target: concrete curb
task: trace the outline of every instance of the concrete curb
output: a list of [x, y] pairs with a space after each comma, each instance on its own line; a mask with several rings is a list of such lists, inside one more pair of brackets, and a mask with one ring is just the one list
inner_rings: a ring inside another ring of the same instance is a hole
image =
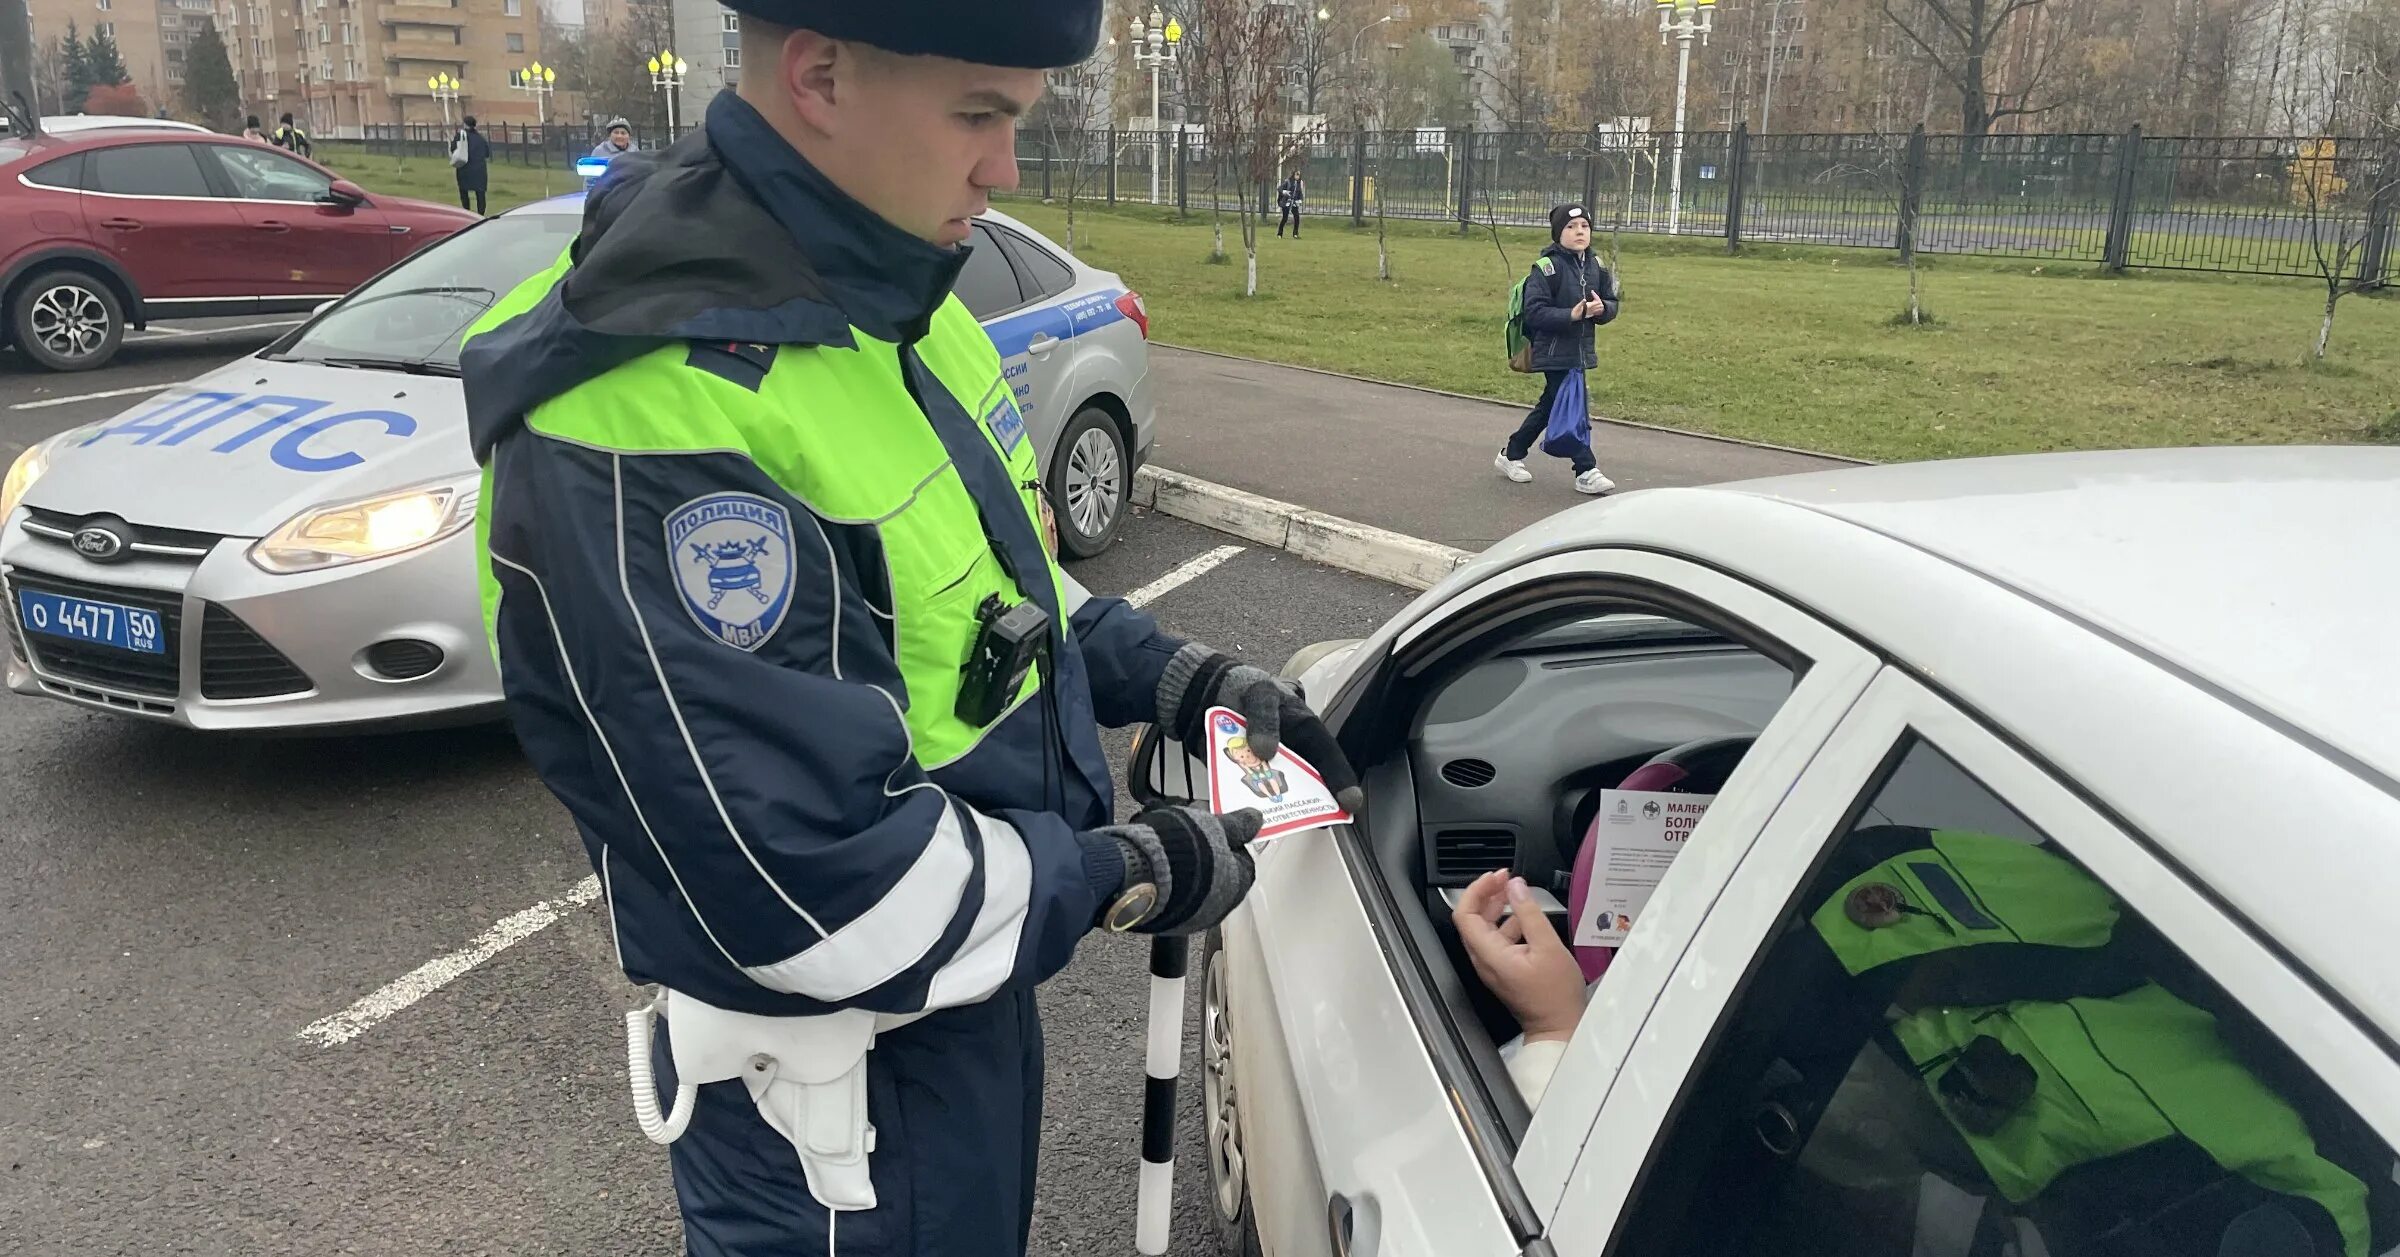
[[[1208, 350], [1155, 339], [1150, 343], [1158, 347], [1255, 365], [1281, 368], [1350, 381], [1377, 385], [1466, 401], [1522, 409], [1529, 403], [1458, 392], [1224, 352]], [[1872, 461], [1807, 449], [1678, 428], [1594, 415], [1594, 423], [1866, 466], [1875, 465]]]
[[1145, 466], [1135, 475], [1132, 503], [1350, 572], [1419, 590], [1428, 588], [1474, 557], [1471, 553], [1337, 517], [1154, 466]]

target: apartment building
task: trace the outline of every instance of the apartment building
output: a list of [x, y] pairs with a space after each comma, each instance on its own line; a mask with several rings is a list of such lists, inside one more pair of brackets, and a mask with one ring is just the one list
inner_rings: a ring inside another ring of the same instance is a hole
[[[218, 21], [247, 110], [269, 121], [288, 111], [316, 136], [356, 136], [363, 125], [439, 124], [473, 112], [487, 124], [534, 122], [541, 107], [531, 94], [511, 86], [518, 72], [541, 57], [539, 12], [534, 0], [216, 0]], [[428, 80], [444, 73], [463, 84], [455, 104], [438, 99]]]
[[696, 121], [714, 96], [724, 88], [738, 85], [741, 70], [739, 16], [714, 0], [672, 0], [672, 49], [688, 66], [676, 106], [678, 122]]
[[45, 98], [43, 107], [60, 106], [62, 112], [80, 112], [83, 102], [54, 100], [62, 76], [59, 57], [60, 43], [71, 22], [79, 38], [89, 39], [105, 31], [114, 40], [131, 82], [151, 101], [172, 100], [162, 94], [166, 86], [160, 36], [159, 0], [27, 0], [36, 52], [35, 73]]

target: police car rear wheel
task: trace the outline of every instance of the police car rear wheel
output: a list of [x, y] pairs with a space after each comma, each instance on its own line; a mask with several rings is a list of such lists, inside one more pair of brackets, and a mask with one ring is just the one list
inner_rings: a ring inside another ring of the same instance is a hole
[[1069, 557], [1090, 558], [1109, 547], [1122, 521], [1128, 494], [1128, 464], [1123, 437], [1112, 416], [1098, 406], [1087, 406], [1076, 413], [1061, 436], [1053, 460], [1049, 490], [1057, 521], [1060, 547]]
[[96, 369], [111, 360], [121, 344], [125, 329], [122, 307], [108, 283], [80, 268], [48, 271], [23, 281], [11, 297], [9, 316], [13, 343], [27, 356], [46, 369], [63, 372]]
[[1262, 1252], [1247, 1186], [1248, 1168], [1239, 1122], [1229, 1006], [1220, 936], [1214, 929], [1205, 936], [1202, 951], [1203, 1019], [1201, 1039], [1204, 1136], [1209, 1189], [1220, 1250], [1235, 1257], [1257, 1257]]

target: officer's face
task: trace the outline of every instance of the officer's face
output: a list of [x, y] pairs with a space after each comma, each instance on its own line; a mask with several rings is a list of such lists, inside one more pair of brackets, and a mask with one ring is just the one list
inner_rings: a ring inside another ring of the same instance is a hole
[[903, 57], [868, 50], [836, 57], [815, 91], [804, 73], [795, 99], [804, 120], [824, 135], [828, 149], [819, 162], [843, 189], [893, 224], [929, 242], [945, 245], [963, 242], [970, 233], [970, 220], [987, 208], [991, 190], [1017, 187], [1014, 135], [1017, 118], [1037, 101], [1045, 87], [1042, 71], [987, 67], [936, 57]]

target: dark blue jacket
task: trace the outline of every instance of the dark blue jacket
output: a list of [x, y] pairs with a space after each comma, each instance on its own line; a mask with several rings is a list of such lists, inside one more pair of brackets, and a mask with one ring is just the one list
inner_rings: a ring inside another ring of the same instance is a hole
[[[1589, 369], [1597, 365], [1594, 328], [1614, 320], [1620, 309], [1619, 291], [1613, 275], [1588, 251], [1575, 254], [1554, 243], [1536, 259], [1523, 291], [1523, 322], [1532, 351], [1532, 367], [1538, 371]], [[1573, 318], [1574, 308], [1596, 292], [1604, 298], [1604, 311], [1597, 320]]]
[[[532, 436], [523, 419], [535, 406], [666, 344], [736, 345], [762, 365], [781, 354], [860, 352], [853, 329], [894, 344], [928, 423], [1017, 571], [1044, 572], [1050, 562], [991, 443], [913, 353], [965, 260], [886, 224], [799, 159], [745, 102], [720, 94], [700, 131], [665, 150], [618, 157], [589, 200], [571, 271], [532, 308], [467, 341], [462, 372], [474, 450], [492, 470], [488, 543], [505, 596], [496, 629], [503, 679], [519, 736], [542, 779], [568, 804], [606, 886], [625, 972], [731, 1010], [799, 1016], [844, 1006], [903, 1013], [954, 1001], [959, 989], [1023, 991], [1062, 968], [1125, 872], [1113, 841], [1091, 832], [1116, 820], [1110, 772], [1096, 729], [1151, 719], [1163, 666], [1181, 643], [1119, 598], [1059, 608], [1046, 581], [1030, 581], [1029, 596], [1067, 628], [1051, 684], [1059, 723], [1049, 728], [1038, 700], [1002, 718], [970, 754], [934, 769], [917, 764], [896, 711], [905, 683], [872, 609], [891, 601], [871, 521], [820, 520], [827, 544], [790, 547], [791, 624], [756, 651], [729, 649], [690, 631], [659, 545], [661, 515], [707, 494], [740, 490], [812, 522], [811, 509], [738, 452], [656, 449], [635, 457]], [[910, 920], [935, 923], [923, 954], [876, 955], [849, 986], [780, 978], [781, 958], [924, 935]], [[948, 866], [911, 878], [934, 845], [984, 851], [961, 890]], [[612, 665], [599, 676], [575, 667], [565, 645]], [[1012, 834], [962, 832], [976, 815], [1006, 824]], [[1029, 851], [1004, 878], [993, 850]], [[864, 921], [857, 938], [826, 948], [847, 923]], [[726, 353], [690, 359], [730, 371]], [[902, 1034], [937, 1035], [939, 1017]]]

